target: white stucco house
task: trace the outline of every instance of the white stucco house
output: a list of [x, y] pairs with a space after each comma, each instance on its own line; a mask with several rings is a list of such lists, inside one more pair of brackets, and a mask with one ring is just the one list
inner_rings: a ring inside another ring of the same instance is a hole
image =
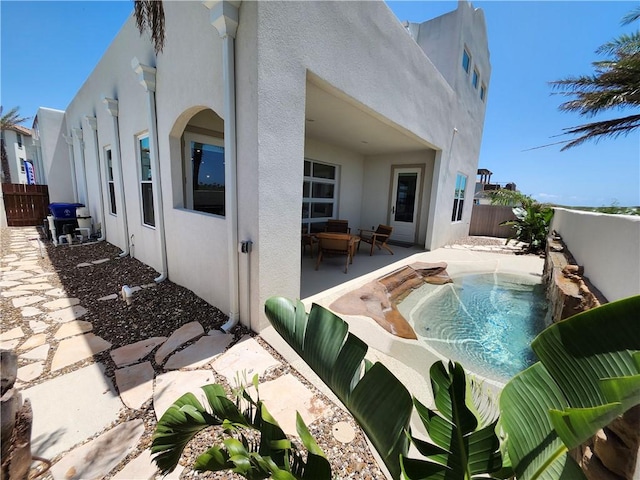
[[2, 131], [2, 139], [4, 143], [9, 165], [9, 170], [11, 178], [11, 183], [18, 184], [42, 184], [44, 183], [39, 163], [35, 157], [32, 130], [21, 125], [16, 125]]
[[[263, 314], [264, 300], [273, 295], [300, 296], [300, 232], [330, 218], [346, 219], [354, 229], [387, 224], [393, 226], [393, 240], [432, 249], [467, 234], [491, 73], [484, 13], [463, 0], [453, 12], [421, 24], [401, 24], [383, 1], [325, 2], [231, 1], [165, 2], [166, 44], [157, 56], [148, 38], [141, 36], [130, 17], [65, 111], [62, 132], [71, 142], [72, 187], [64, 201], [85, 203], [95, 222], [100, 222], [105, 239], [160, 272], [158, 279], [171, 278], [258, 332], [267, 322]], [[249, 253], [238, 252], [242, 242], [253, 242]]]

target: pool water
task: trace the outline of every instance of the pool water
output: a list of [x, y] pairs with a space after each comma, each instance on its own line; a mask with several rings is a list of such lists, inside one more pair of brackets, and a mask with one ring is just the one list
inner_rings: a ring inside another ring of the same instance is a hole
[[485, 377], [504, 382], [534, 363], [536, 359], [530, 347], [531, 342], [546, 326], [547, 303], [542, 285], [529, 277], [493, 273], [464, 275], [453, 279], [454, 283], [436, 287], [430, 285], [413, 293], [399, 305], [400, 310], [411, 322], [419, 338], [443, 356], [459, 362], [468, 370]]

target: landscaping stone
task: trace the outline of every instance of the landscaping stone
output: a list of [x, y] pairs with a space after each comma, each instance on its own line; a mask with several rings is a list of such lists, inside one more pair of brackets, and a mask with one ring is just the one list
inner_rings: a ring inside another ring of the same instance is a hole
[[13, 350], [20, 342], [19, 340], [15, 339], [16, 340], [0, 341], [0, 349], [7, 350]]
[[152, 459], [152, 455], [149, 449], [145, 449], [136, 458], [132, 460], [119, 472], [112, 477], [112, 480], [131, 480], [154, 479], [158, 471]]
[[91, 262], [92, 264], [96, 265], [104, 263], [109, 261], [111, 259], [107, 258], [103, 258], [103, 259], [96, 260]]
[[200, 323], [196, 321], [184, 325], [176, 330], [158, 350], [155, 355], [155, 360], [157, 364], [162, 364], [168, 355], [185, 343], [198, 337], [204, 334], [204, 330]]
[[132, 409], [139, 409], [153, 394], [153, 390], [154, 370], [150, 362], [144, 362], [144, 363], [128, 366], [115, 371], [116, 382], [121, 399], [126, 406]]
[[23, 317], [31, 317], [45, 313], [39, 309], [35, 307], [29, 306], [21, 308], [21, 313]]
[[60, 288], [55, 288], [51, 290], [45, 292], [46, 295], [57, 297], [62, 297], [66, 296], [66, 293], [64, 289]]
[[61, 323], [65, 323], [80, 318], [87, 313], [87, 309], [79, 305], [75, 306], [56, 311], [48, 314], [48, 318], [54, 321]]
[[44, 367], [44, 363], [41, 361], [18, 368], [17, 377], [20, 381], [25, 382], [29, 382], [39, 377], [43, 373]]
[[24, 337], [24, 333], [22, 329], [23, 328], [17, 327], [14, 328], [1, 334], [0, 335], [0, 341], [3, 341], [17, 339]]
[[110, 353], [113, 360], [118, 367], [134, 363], [143, 358], [156, 347], [166, 341], [168, 337], [153, 337], [112, 350]]
[[78, 263], [77, 268], [81, 268], [93, 266], [92, 265], [91, 263], [83, 262], [79, 264]]
[[100, 301], [104, 301], [117, 299], [118, 298], [118, 294], [110, 294], [112, 295], [110, 295], [105, 296], [97, 299]]
[[[32, 453], [45, 458], [52, 458], [102, 431], [118, 418], [123, 405], [112, 384], [104, 374], [104, 367], [97, 362], [67, 374], [52, 379], [22, 391], [22, 396], [31, 400], [33, 410]], [[115, 444], [120, 444], [123, 440], [118, 440]], [[54, 475], [56, 479], [65, 477]], [[99, 476], [86, 478], [103, 478]]]
[[67, 480], [78, 479], [96, 479], [103, 478], [135, 448], [144, 431], [144, 425], [142, 420], [136, 419], [121, 424], [101, 435], [95, 439], [73, 450], [67, 454], [58, 462], [51, 467], [51, 472], [54, 477]]
[[156, 419], [159, 419], [170, 406], [179, 398], [187, 392], [192, 392], [201, 403], [208, 404], [204, 393], [200, 387], [208, 384], [217, 383], [214, 372], [210, 370], [193, 370], [188, 372], [172, 371], [157, 376], [155, 380], [155, 384], [153, 396], [153, 403]]
[[48, 356], [48, 353], [50, 349], [50, 345], [44, 344], [18, 356], [22, 359], [31, 360], [46, 360]]
[[348, 443], [352, 442], [355, 438], [355, 431], [348, 422], [338, 422], [333, 426], [332, 431], [333, 436], [337, 440], [342, 443]]
[[51, 371], [55, 371], [90, 357], [96, 354], [106, 350], [111, 347], [111, 343], [91, 333], [88, 333], [83, 335], [72, 337], [61, 341], [53, 358], [51, 367]]
[[31, 292], [27, 290], [12, 290], [8, 291], [4, 291], [0, 293], [1, 296], [6, 298], [10, 297], [14, 297], [26, 295], [27, 295], [33, 292]]
[[262, 375], [270, 368], [280, 365], [280, 363], [259, 344], [253, 338], [246, 338], [235, 345], [228, 350], [225, 355], [214, 361], [211, 365], [214, 370], [218, 373], [225, 376], [231, 385], [235, 380], [237, 372], [246, 372], [248, 378], [252, 378], [255, 374]]
[[45, 344], [46, 340], [46, 335], [41, 333], [28, 338], [17, 350], [22, 351], [30, 350], [34, 348]]
[[11, 280], [4, 280], [0, 281], [0, 287], [3, 288], [8, 288], [16, 286], [21, 284], [22, 283], [17, 281]]
[[48, 329], [48, 324], [44, 322], [36, 320], [30, 320], [29, 323], [30, 328], [34, 334], [42, 333]]
[[78, 298], [60, 298], [60, 299], [48, 302], [43, 304], [42, 307], [46, 308], [49, 310], [57, 310], [68, 307], [71, 307], [79, 304], [80, 302]]
[[12, 303], [15, 308], [19, 308], [30, 305], [46, 300], [46, 297], [35, 295], [31, 295], [26, 297], [22, 296], [19, 298], [12, 299]]
[[33, 274], [18, 270], [8, 272], [3, 275], [3, 280], [6, 281], [13, 281], [20, 280], [32, 277], [32, 275]]
[[219, 332], [215, 332], [211, 335], [203, 336], [192, 345], [179, 352], [173, 354], [166, 363], [164, 368], [167, 370], [174, 370], [184, 368], [198, 368], [211, 362], [225, 350], [229, 343], [233, 340], [232, 336]]
[[14, 290], [31, 290], [35, 291], [40, 290], [48, 290], [52, 288], [52, 285], [47, 283], [37, 283], [33, 284], [24, 284], [14, 288], [16, 289]]
[[55, 334], [55, 339], [62, 339], [73, 336], [89, 332], [93, 330], [93, 325], [89, 322], [76, 320], [64, 324], [59, 327]]

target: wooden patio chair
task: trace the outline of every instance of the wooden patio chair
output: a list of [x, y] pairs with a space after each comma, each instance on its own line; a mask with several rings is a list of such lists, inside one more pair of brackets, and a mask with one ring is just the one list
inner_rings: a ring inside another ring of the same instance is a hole
[[[394, 254], [390, 247], [388, 246], [387, 242], [391, 234], [393, 229], [391, 226], [380, 224], [375, 231], [369, 230], [359, 230], [359, 236], [361, 241], [371, 244], [370, 257], [373, 253], [374, 249], [374, 245], [378, 247], [378, 249], [385, 248], [389, 253]], [[358, 243], [358, 251], [360, 245]]]
[[352, 236], [344, 233], [318, 233], [316, 236], [319, 242], [318, 245], [318, 255], [315, 270], [318, 270], [320, 264], [325, 254], [334, 255], [346, 255], [346, 260], [344, 273], [347, 273], [349, 263], [352, 263], [352, 255], [353, 251], [352, 244]]
[[348, 220], [329, 219], [326, 224], [325, 232], [332, 233], [350, 233], [350, 229], [348, 226]]

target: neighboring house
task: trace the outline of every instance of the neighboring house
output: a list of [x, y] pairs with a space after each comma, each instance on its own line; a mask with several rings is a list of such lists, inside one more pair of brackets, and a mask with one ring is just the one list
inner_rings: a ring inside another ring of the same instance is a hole
[[9, 163], [11, 178], [11, 183], [18, 184], [44, 184], [41, 166], [36, 157], [32, 139], [32, 130], [26, 127], [19, 125], [15, 125], [2, 131], [2, 135], [5, 143], [5, 147]]
[[487, 169], [478, 169], [477, 172], [478, 177], [475, 184], [474, 205], [490, 205], [492, 204], [490, 196], [490, 192], [502, 189], [513, 191], [517, 191], [516, 184], [512, 182], [506, 183], [492, 183], [491, 180], [493, 173]]
[[[330, 218], [346, 219], [355, 231], [382, 223], [394, 226], [392, 240], [433, 249], [468, 233], [472, 205], [469, 179], [476, 175], [491, 71], [484, 14], [463, 0], [456, 10], [426, 23], [402, 25], [384, 2], [165, 2], [166, 45], [156, 57], [147, 36], [140, 37], [132, 17], [128, 20], [66, 110], [64, 131], [70, 138], [78, 201], [88, 206], [95, 222], [101, 222], [106, 239], [160, 272], [159, 282], [167, 276], [257, 331], [266, 325], [263, 303], [271, 295], [300, 296], [300, 227], [309, 229]], [[44, 126], [38, 115], [41, 139]]]

